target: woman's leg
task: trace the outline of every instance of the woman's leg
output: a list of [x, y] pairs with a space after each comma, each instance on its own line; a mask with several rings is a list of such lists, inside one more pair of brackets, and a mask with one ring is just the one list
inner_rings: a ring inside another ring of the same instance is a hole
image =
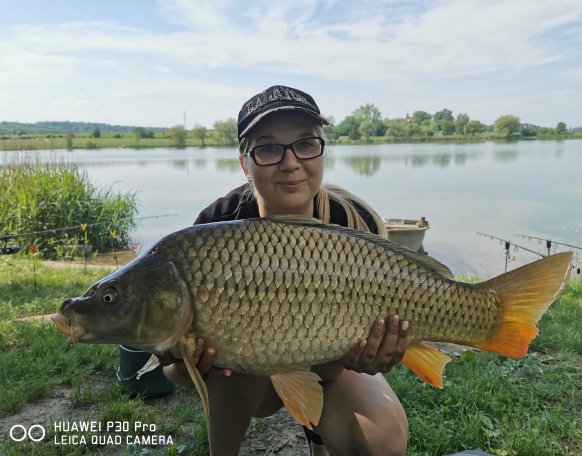
[[224, 456], [237, 455], [251, 420], [252, 416], [267, 416], [276, 412], [282, 405], [275, 392], [268, 377], [248, 375], [234, 373], [230, 376], [224, 376], [222, 369], [212, 368], [204, 378], [208, 389], [210, 410], [209, 429], [209, 444], [213, 456]]
[[336, 380], [323, 384], [324, 394], [324, 405], [321, 419], [316, 429], [331, 454], [339, 456], [350, 455], [405, 455], [408, 437], [408, 423], [403, 407], [385, 379], [381, 374], [372, 375], [357, 373], [347, 369]]

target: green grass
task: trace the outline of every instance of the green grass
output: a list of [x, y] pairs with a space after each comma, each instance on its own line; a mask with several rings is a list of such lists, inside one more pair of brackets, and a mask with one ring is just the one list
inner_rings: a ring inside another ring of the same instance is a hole
[[[13, 135], [4, 135], [0, 140], [0, 151], [31, 150], [51, 150], [82, 149], [121, 148], [143, 148], [166, 147], [174, 147], [174, 139], [165, 136], [163, 132], [156, 132], [153, 138], [143, 138], [137, 139], [135, 135], [127, 133], [115, 138], [112, 134], [104, 134], [99, 138], [94, 138], [90, 133], [78, 133], [67, 141], [65, 134], [55, 135], [50, 135], [32, 134], [23, 136]], [[202, 146], [201, 141], [191, 136], [186, 136], [186, 147], [198, 147]], [[215, 142], [212, 137], [205, 139], [205, 144], [209, 146], [216, 146]]]
[[[445, 370], [445, 387], [442, 391], [431, 387], [400, 366], [391, 371], [388, 378], [407, 411], [410, 427], [409, 456], [442, 455], [466, 449], [481, 449], [497, 456], [546, 455], [581, 455], [582, 449], [582, 282], [578, 280], [570, 284], [557, 303], [553, 305], [540, 322], [540, 334], [532, 345], [528, 357], [514, 360], [488, 353], [466, 352], [460, 359], [448, 364]], [[49, 324], [36, 320], [17, 321], [18, 318], [55, 312], [64, 298], [78, 295], [105, 274], [105, 270], [81, 269], [55, 270], [36, 262], [36, 288], [31, 259], [0, 255], [0, 419], [7, 420], [57, 388], [70, 388], [71, 394], [65, 405], [65, 420], [148, 422], [156, 424], [160, 434], [171, 435], [174, 441], [173, 447], [127, 446], [122, 454], [133, 455], [205, 454], [207, 450], [205, 423], [195, 393], [178, 388], [173, 401], [163, 400], [157, 405], [139, 398], [133, 400], [121, 388], [114, 373], [118, 363], [117, 347], [109, 345], [68, 345], [65, 336]], [[53, 443], [55, 433], [49, 421], [45, 443], [29, 444], [12, 442], [5, 434], [0, 437], [0, 448], [8, 455], [60, 455], [109, 454], [118, 450], [116, 446], [72, 445], [60, 446]], [[254, 432], [263, 432], [260, 419], [254, 425]]]

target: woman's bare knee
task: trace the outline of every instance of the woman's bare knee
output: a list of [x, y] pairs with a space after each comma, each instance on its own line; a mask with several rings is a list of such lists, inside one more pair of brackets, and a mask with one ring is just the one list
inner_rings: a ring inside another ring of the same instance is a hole
[[355, 432], [354, 439], [355, 454], [365, 456], [404, 456], [406, 452], [408, 437], [407, 423], [399, 420], [393, 421], [379, 425], [368, 420], [363, 417], [357, 417], [359, 424], [359, 432]]

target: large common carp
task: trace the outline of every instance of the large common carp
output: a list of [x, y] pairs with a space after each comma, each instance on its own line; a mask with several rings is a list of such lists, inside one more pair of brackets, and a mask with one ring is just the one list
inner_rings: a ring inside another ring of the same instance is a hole
[[[318, 424], [323, 398], [317, 375], [310, 372], [308, 367], [342, 358], [354, 343], [367, 338], [372, 323], [376, 318], [394, 314], [409, 322], [408, 344], [403, 363], [425, 381], [442, 388], [442, 370], [450, 358], [422, 341], [450, 341], [513, 357], [523, 357], [537, 332], [536, 324], [563, 286], [570, 266], [571, 253], [556, 254], [484, 282], [471, 284], [455, 281], [447, 267], [425, 255], [418, 254], [378, 236], [332, 225], [324, 225], [313, 219], [275, 217], [192, 226], [168, 235], [142, 256], [96, 283], [81, 297], [66, 300], [53, 320], [72, 342], [127, 344], [158, 355], [170, 349], [185, 359], [194, 351], [196, 336], [217, 348], [216, 366], [244, 373], [269, 375], [277, 392], [292, 415], [304, 425]], [[190, 362], [185, 361], [187, 366], [208, 414], [208, 397], [204, 382]]]

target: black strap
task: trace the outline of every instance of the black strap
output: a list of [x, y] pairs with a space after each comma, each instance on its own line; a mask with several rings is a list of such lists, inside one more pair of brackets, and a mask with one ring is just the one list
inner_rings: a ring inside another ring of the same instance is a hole
[[323, 446], [325, 444], [324, 443], [320, 435], [310, 430], [306, 427], [302, 425], [307, 440], [309, 445], [312, 441], [315, 444]]

